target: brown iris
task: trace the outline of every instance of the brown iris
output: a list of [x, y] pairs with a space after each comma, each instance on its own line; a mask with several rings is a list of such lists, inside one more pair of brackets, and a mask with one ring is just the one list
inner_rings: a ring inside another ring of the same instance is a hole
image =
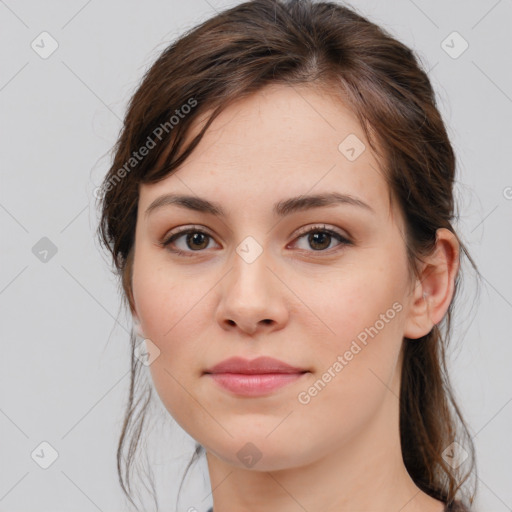
[[195, 243], [201, 243], [201, 239], [203, 243], [204, 244], [200, 247], [196, 247], [199, 249], [203, 249], [207, 247], [208, 243], [208, 236], [207, 234], [195, 232], [196, 233], [191, 233], [187, 234], [186, 238], [187, 244], [192, 250], [194, 248], [189, 245], [189, 243], [191, 240]]
[[[308, 235], [308, 241], [311, 245], [311, 247], [315, 248], [315, 244], [319, 244], [322, 246], [317, 249], [319, 250], [324, 249], [329, 246], [331, 237], [331, 235], [327, 233], [323, 232], [313, 232]], [[326, 244], [321, 242], [322, 239], [327, 242]]]

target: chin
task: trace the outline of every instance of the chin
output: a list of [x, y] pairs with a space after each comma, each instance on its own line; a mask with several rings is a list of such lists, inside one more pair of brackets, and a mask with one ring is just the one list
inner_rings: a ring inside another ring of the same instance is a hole
[[[306, 461], [294, 459], [298, 455], [297, 448], [297, 443], [291, 441], [286, 445], [277, 435], [275, 439], [267, 438], [268, 432], [257, 435], [244, 435], [226, 439], [221, 443], [211, 443], [203, 444], [208, 452], [227, 463], [240, 469], [244, 469], [256, 471], [278, 471], [288, 469], [302, 465]], [[301, 459], [303, 459], [304, 453], [301, 453]]]

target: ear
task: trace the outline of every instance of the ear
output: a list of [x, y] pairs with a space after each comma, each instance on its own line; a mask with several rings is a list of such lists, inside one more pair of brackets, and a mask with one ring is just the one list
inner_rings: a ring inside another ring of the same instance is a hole
[[459, 244], [455, 235], [449, 229], [441, 228], [436, 231], [436, 246], [434, 252], [425, 261], [420, 277], [416, 282], [404, 330], [404, 336], [411, 339], [417, 339], [429, 333], [435, 325], [441, 321], [448, 309], [454, 294], [455, 281], [459, 268]]

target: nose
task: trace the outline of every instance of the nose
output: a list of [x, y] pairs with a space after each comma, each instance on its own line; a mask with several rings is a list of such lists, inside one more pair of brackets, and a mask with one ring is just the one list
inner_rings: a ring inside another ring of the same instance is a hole
[[286, 288], [282, 282], [268, 266], [269, 260], [262, 253], [255, 261], [249, 263], [237, 254], [234, 255], [233, 268], [219, 284], [221, 292], [221, 296], [217, 310], [217, 321], [224, 330], [239, 330], [247, 334], [253, 335], [260, 331], [269, 332], [282, 329], [288, 320], [289, 312], [287, 307], [285, 294]]

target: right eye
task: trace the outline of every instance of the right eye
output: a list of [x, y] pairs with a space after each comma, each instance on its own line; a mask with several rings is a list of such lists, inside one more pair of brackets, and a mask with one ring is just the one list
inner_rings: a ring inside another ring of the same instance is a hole
[[[208, 247], [208, 243], [209, 239], [214, 240], [207, 232], [197, 228], [191, 228], [189, 227], [173, 233], [160, 244], [168, 249], [169, 251], [179, 255], [190, 256], [192, 255], [189, 253], [199, 252]], [[185, 246], [174, 248], [171, 247], [176, 244], [176, 242], [183, 238]]]

